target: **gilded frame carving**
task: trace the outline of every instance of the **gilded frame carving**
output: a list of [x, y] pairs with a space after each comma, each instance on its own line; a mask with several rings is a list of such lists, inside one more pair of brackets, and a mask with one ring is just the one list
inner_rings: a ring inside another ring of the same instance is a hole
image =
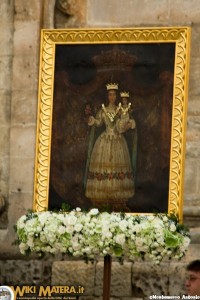
[[40, 66], [38, 102], [37, 133], [35, 167], [34, 195], [33, 208], [37, 211], [43, 211], [49, 208], [48, 203], [51, 154], [52, 132], [52, 123], [54, 88], [55, 62], [56, 45], [79, 45], [128, 44], [143, 44], [144, 46], [148, 44], [160, 44], [171, 43], [175, 45], [173, 97], [171, 136], [169, 186], [168, 203], [168, 213], [173, 212], [177, 213], [182, 220], [183, 193], [185, 144], [186, 117], [187, 107], [188, 81], [190, 41], [190, 28], [186, 27], [177, 27], [175, 28], [168, 27], [164, 28], [134, 28], [112, 29], [82, 29], [42, 30], [41, 35]]

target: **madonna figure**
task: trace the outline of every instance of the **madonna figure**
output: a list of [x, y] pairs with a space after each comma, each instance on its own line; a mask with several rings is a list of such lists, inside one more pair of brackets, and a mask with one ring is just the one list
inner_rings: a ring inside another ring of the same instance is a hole
[[[95, 117], [91, 116], [89, 118], [88, 125], [93, 127], [92, 128], [89, 145], [85, 181], [85, 194], [96, 206], [108, 204], [114, 207], [119, 206], [119, 208], [124, 208], [126, 201], [134, 195], [134, 181], [133, 170], [134, 166], [133, 162], [136, 155], [131, 153], [134, 148], [133, 146], [129, 151], [126, 140], [123, 134], [124, 133], [129, 130], [133, 130], [136, 126], [134, 120], [129, 118], [124, 118], [124, 116], [121, 112], [121, 105], [116, 106], [116, 100], [117, 96], [116, 92], [118, 89], [118, 84], [111, 83], [106, 85], [108, 96], [108, 105], [106, 106], [102, 103], [102, 107]], [[103, 126], [103, 124], [105, 129], [97, 138], [95, 142], [95, 128]]]

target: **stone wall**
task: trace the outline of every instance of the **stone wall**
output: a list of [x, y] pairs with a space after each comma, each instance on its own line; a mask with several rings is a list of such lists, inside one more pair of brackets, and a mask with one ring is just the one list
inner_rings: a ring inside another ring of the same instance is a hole
[[7, 220], [8, 200], [9, 188], [8, 184], [9, 178], [9, 156], [10, 148], [9, 150], [10, 142], [10, 118], [11, 96], [12, 73], [13, 51], [13, 16], [14, 14], [12, 1], [6, 1], [0, 3], [1, 20], [0, 21], [0, 38], [1, 42], [0, 53], [0, 114], [0, 133], [1, 131], [0, 140], [0, 198], [1, 196], [0, 204], [0, 228], [7, 228]]
[[32, 205], [34, 174], [35, 142], [36, 128], [37, 100], [38, 78], [39, 49], [40, 33], [42, 18], [42, 2], [38, 1], [20, 1], [22, 0], [10, 1], [8, 0], [1, 4], [4, 13], [1, 9], [2, 14], [8, 14], [7, 19], [8, 27], [5, 22], [3, 29], [5, 29], [4, 34], [7, 39], [5, 54], [4, 64], [7, 62], [0, 75], [5, 77], [0, 83], [8, 95], [9, 110], [5, 110], [4, 115], [5, 121], [4, 130], [8, 135], [4, 137], [5, 142], [1, 141], [1, 150], [4, 145], [4, 156], [1, 155], [1, 170], [5, 170], [4, 187], [5, 192], [3, 194], [9, 207], [7, 215], [8, 221], [7, 228], [1, 231], [1, 239], [2, 243], [1, 252], [10, 253], [12, 255], [15, 251], [12, 246], [12, 242], [14, 238], [13, 226], [20, 215], [24, 214]]
[[[18, 259], [9, 259], [0, 261], [0, 281], [7, 285], [19, 285], [23, 283], [25, 285], [41, 285], [84, 286], [84, 293], [75, 299], [82, 300], [102, 300], [103, 284], [103, 260], [93, 263], [87, 263], [83, 261], [74, 260], [64, 257], [46, 257], [46, 259], [39, 260], [32, 258], [28, 260]], [[181, 262], [175, 261], [171, 262], [167, 261], [162, 262], [159, 266], [152, 265], [152, 263], [147, 261], [145, 263], [141, 261], [131, 262], [127, 261], [121, 264], [115, 260], [112, 262], [111, 277], [111, 292], [110, 290], [111, 299], [120, 300], [147, 299], [151, 295], [184, 295], [185, 267], [192, 257], [197, 257], [199, 250], [199, 245], [192, 245], [186, 256]]]
[[[200, 10], [200, 2], [196, 0], [123, 0], [41, 0], [5, 0], [0, 2], [0, 35], [1, 39], [0, 56], [0, 184], [0, 223], [0, 255], [2, 259], [0, 263], [1, 274], [0, 281], [7, 285], [17, 277], [24, 279], [24, 283], [42, 283], [45, 277], [49, 283], [54, 280], [58, 261], [43, 261], [42, 265], [38, 260], [26, 260], [20, 255], [17, 247], [12, 246], [12, 242], [16, 238], [13, 227], [19, 217], [32, 207], [34, 175], [35, 142], [36, 138], [37, 96], [39, 62], [40, 28], [87, 27], [107, 27], [180, 26], [187, 25], [192, 27], [191, 59], [188, 105], [188, 117], [185, 174], [184, 213], [184, 222], [192, 227], [191, 233], [194, 240], [187, 257], [187, 261], [198, 257], [200, 238], [200, 153], [200, 87], [199, 83], [200, 77], [200, 24], [199, 20]], [[122, 295], [124, 300], [133, 299], [132, 297], [142, 297], [146, 295], [143, 290], [144, 283], [135, 285], [135, 273], [140, 274], [142, 267], [133, 272], [134, 267], [127, 262], [123, 269], [133, 281], [129, 285], [127, 295]], [[97, 285], [91, 294], [81, 299], [93, 299], [100, 296], [101, 287]], [[100, 273], [93, 270], [94, 281], [101, 277]], [[103, 269], [101, 263], [95, 265], [95, 270]], [[163, 277], [160, 272], [155, 274], [157, 279]], [[147, 265], [144, 269], [144, 274], [150, 270]], [[170, 277], [170, 271], [165, 276]], [[156, 285], [152, 280], [152, 286]], [[158, 291], [162, 290], [158, 285]], [[113, 297], [117, 296], [113, 293]]]

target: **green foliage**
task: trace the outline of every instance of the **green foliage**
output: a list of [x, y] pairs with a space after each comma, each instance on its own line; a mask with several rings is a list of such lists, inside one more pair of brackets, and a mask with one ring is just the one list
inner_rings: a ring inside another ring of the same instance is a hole
[[70, 205], [66, 203], [62, 203], [61, 207], [61, 211], [64, 212], [70, 212], [72, 209]]

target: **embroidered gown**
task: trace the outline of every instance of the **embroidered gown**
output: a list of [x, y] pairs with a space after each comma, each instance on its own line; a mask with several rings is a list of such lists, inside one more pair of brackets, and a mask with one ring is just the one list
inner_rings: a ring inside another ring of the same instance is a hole
[[[108, 115], [110, 113], [115, 113], [116, 109], [116, 105], [109, 105], [105, 110], [101, 109], [95, 118], [93, 118], [89, 125], [92, 126], [101, 126], [105, 123], [106, 129], [97, 139], [92, 150], [86, 184], [86, 197], [96, 200], [107, 200], [128, 199], [134, 195], [134, 183], [133, 172], [128, 148], [126, 140], [122, 133], [128, 130], [126, 127], [127, 121], [122, 119], [116, 115], [112, 123]], [[135, 120], [129, 120], [131, 123], [131, 129], [135, 128]]]

